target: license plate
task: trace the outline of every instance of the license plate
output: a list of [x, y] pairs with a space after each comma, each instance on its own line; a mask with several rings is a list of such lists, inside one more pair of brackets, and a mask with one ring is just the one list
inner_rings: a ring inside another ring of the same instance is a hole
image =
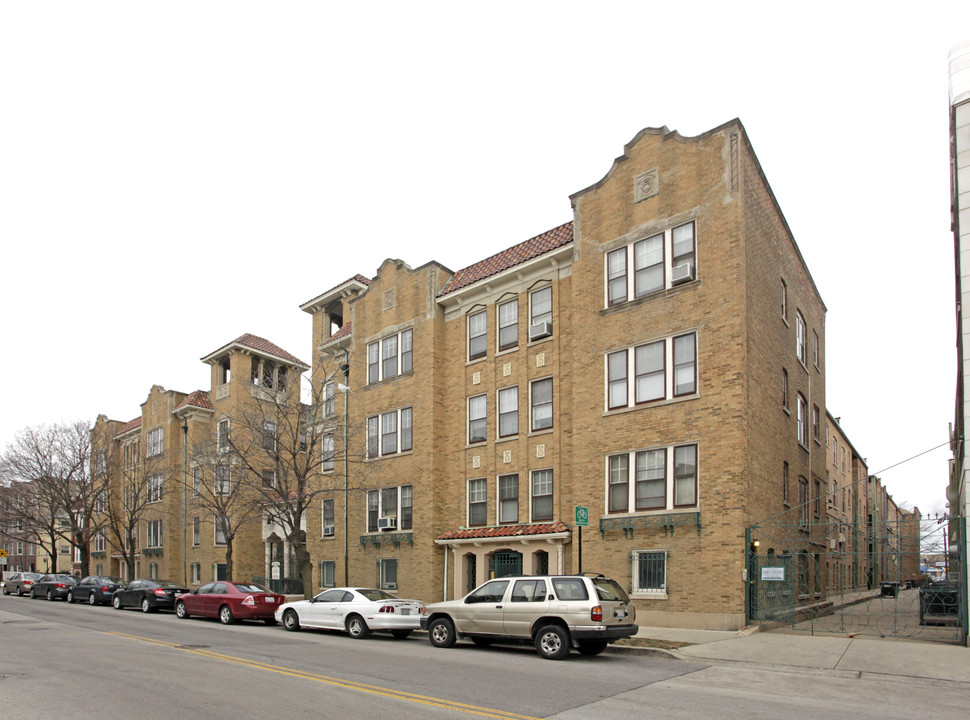
[[615, 617], [619, 619], [625, 618], [627, 613], [623, 610], [616, 610], [615, 613]]
[[402, 608], [401, 610], [401, 614], [404, 615], [410, 615], [410, 609], [408, 608]]
[[273, 597], [266, 597], [265, 600], [268, 603], [273, 603], [275, 602], [275, 598]]

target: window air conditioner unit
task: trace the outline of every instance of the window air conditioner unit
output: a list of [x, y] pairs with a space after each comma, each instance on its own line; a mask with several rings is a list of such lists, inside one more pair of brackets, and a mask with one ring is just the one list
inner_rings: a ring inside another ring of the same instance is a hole
[[330, 537], [334, 536], [334, 526], [324, 526], [323, 529], [323, 537]]
[[552, 322], [541, 322], [529, 326], [529, 340], [532, 341], [551, 336], [552, 332]]
[[694, 279], [694, 266], [690, 263], [683, 263], [683, 264], [675, 266], [671, 269], [671, 281], [672, 285], [677, 285]]
[[397, 524], [396, 517], [383, 517], [378, 519], [378, 530], [391, 530], [396, 529]]

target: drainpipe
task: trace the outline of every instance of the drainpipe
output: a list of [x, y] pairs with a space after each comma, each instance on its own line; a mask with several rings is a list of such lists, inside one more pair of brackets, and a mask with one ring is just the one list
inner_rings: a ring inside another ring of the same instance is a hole
[[344, 350], [345, 362], [341, 368], [344, 374], [346, 388], [344, 392], [343, 435], [343, 455], [344, 474], [343, 481], [343, 544], [344, 586], [349, 585], [349, 567], [348, 524], [348, 474], [349, 470], [348, 457], [348, 407], [349, 385], [349, 352], [345, 346]]
[[187, 570], [187, 549], [186, 545], [187, 521], [187, 433], [188, 431], [187, 418], [183, 416], [181, 427], [183, 434], [183, 521], [182, 525], [183, 533], [183, 583], [188, 587]]

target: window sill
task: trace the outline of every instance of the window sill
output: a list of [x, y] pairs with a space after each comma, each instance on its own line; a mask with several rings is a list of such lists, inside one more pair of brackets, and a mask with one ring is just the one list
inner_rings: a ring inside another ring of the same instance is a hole
[[362, 387], [365, 390], [381, 386], [387, 383], [390, 383], [403, 378], [412, 377], [414, 374], [413, 368], [412, 370], [400, 373], [391, 377], [368, 383]]
[[498, 350], [493, 357], [497, 358], [514, 353], [520, 348], [517, 344], [515, 347], [508, 348], [504, 350]]
[[528, 433], [528, 437], [532, 437], [551, 434], [554, 432], [555, 428], [546, 428], [544, 429], [531, 431]]
[[638, 306], [660, 298], [666, 298], [683, 291], [700, 285], [701, 282], [699, 278], [698, 278], [672, 286], [661, 289], [642, 296], [626, 300], [604, 307], [599, 311], [601, 315], [606, 315], [611, 313]]
[[495, 442], [497, 444], [517, 440], [518, 438], [518, 434], [514, 434], [516, 435], [511, 435], [498, 438]]
[[391, 453], [384, 455], [380, 455], [372, 457], [368, 457], [364, 459], [364, 462], [375, 462], [381, 460], [390, 459], [405, 456], [409, 456], [413, 454], [413, 450], [408, 450], [397, 453]]
[[668, 598], [667, 591], [661, 592], [634, 591], [629, 594], [632, 599], [643, 600], [667, 600]]
[[482, 363], [487, 360], [487, 355], [473, 359], [466, 360], [466, 366]]
[[531, 347], [545, 343], [550, 342], [554, 339], [555, 335], [549, 335], [549, 336], [535, 340], [531, 340], [528, 342], [526, 347]]
[[701, 398], [699, 393], [692, 393], [674, 397], [640, 403], [630, 406], [622, 406], [606, 410], [602, 413], [602, 417], [608, 417], [650, 408], [662, 407]]

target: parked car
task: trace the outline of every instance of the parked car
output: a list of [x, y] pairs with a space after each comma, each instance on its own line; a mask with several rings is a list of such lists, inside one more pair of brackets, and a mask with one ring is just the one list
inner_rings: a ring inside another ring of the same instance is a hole
[[610, 640], [636, 635], [635, 610], [627, 594], [618, 583], [601, 575], [556, 576], [505, 577], [490, 580], [459, 600], [429, 604], [420, 626], [428, 631], [430, 643], [436, 647], [452, 647], [459, 638], [469, 638], [479, 645], [485, 646], [499, 640], [531, 641], [541, 657], [562, 660], [574, 646], [584, 655], [597, 655], [605, 650]]
[[126, 607], [138, 607], [144, 612], [153, 612], [162, 608], [173, 609], [177, 595], [188, 593], [190, 589], [183, 585], [170, 580], [150, 579], [136, 579], [112, 593], [112, 606], [116, 609], [122, 609]]
[[109, 604], [114, 592], [124, 586], [124, 580], [118, 577], [102, 576], [90, 576], [83, 579], [70, 589], [67, 595], [67, 603], [86, 602], [91, 605], [102, 604]]
[[343, 630], [354, 638], [365, 638], [373, 631], [390, 631], [395, 638], [402, 639], [419, 627], [424, 608], [420, 601], [403, 599], [379, 589], [339, 587], [327, 590], [310, 599], [286, 603], [277, 608], [274, 618], [283, 623], [285, 629], [294, 631], [304, 627]]
[[286, 597], [253, 583], [238, 583], [226, 581], [217, 581], [202, 586], [194, 591], [176, 597], [175, 610], [177, 616], [184, 619], [193, 616], [218, 618], [223, 624], [230, 624], [238, 620], [253, 619], [265, 621], [269, 625], [276, 625], [277, 621], [274, 616], [276, 609], [286, 601]]
[[29, 593], [32, 586], [42, 575], [34, 572], [17, 572], [6, 573], [3, 583], [2, 593], [5, 595], [16, 593], [19, 597]]
[[47, 574], [42, 576], [32, 584], [30, 591], [31, 598], [45, 597], [49, 600], [62, 599], [66, 599], [70, 590], [77, 582], [73, 576], [61, 574]]

